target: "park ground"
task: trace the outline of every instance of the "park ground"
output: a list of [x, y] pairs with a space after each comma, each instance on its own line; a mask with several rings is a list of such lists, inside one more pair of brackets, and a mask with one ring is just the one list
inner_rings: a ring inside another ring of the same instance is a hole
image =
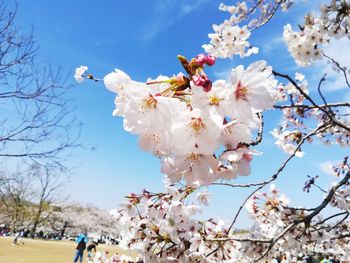
[[[36, 239], [35, 240], [29, 239], [23, 239], [24, 243], [19, 245], [14, 246], [12, 245], [13, 237], [0, 237], [0, 263], [44, 263], [48, 262], [61, 263], [66, 263], [73, 262], [73, 258], [75, 251], [76, 243], [71, 241], [51, 241]], [[102, 252], [106, 250], [110, 251], [110, 255], [112, 255], [116, 252], [120, 254], [131, 256], [135, 256], [135, 254], [129, 251], [123, 250], [115, 246], [109, 246], [101, 244], [97, 246], [97, 250]], [[85, 250], [84, 257], [84, 262], [87, 262], [86, 259], [87, 254]]]

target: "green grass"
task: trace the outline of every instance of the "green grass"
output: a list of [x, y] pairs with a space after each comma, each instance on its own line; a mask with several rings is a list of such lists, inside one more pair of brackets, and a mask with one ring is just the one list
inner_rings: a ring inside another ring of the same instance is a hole
[[[24, 243], [16, 246], [12, 246], [13, 237], [0, 237], [0, 263], [44, 263], [48, 262], [53, 263], [66, 263], [73, 262], [73, 258], [75, 250], [77, 243], [70, 241], [49, 241], [37, 239], [34, 240], [30, 239], [23, 239]], [[107, 250], [111, 253], [108, 255], [112, 255], [115, 253], [122, 254], [130, 256], [136, 256], [134, 252], [127, 251], [120, 249], [116, 246], [107, 246], [101, 244], [97, 246], [97, 251], [103, 251]], [[86, 260], [87, 253], [85, 250], [84, 255], [84, 262], [88, 262]]]

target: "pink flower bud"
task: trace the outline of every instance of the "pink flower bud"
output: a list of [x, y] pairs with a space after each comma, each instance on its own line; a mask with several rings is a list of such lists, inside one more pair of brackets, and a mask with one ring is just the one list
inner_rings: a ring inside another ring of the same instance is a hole
[[244, 153], [242, 157], [249, 162], [253, 159], [253, 155], [252, 154]]
[[191, 77], [193, 78], [192, 79], [195, 85], [198, 86], [203, 86], [206, 80], [207, 79], [200, 75], [195, 75]]
[[215, 64], [216, 58], [216, 57], [210, 54], [208, 54], [205, 59], [205, 64], [208, 64], [206, 65], [211, 66]]
[[205, 82], [202, 86], [204, 91], [207, 92], [209, 92], [211, 90], [212, 86], [212, 82], [208, 79], [206, 78]]
[[207, 58], [204, 54], [199, 54], [198, 56], [197, 54], [196, 61], [199, 65], [199, 66], [203, 66], [206, 62]]

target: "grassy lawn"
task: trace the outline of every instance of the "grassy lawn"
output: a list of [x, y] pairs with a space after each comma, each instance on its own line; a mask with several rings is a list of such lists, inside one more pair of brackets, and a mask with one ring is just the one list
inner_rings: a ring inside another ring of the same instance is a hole
[[[57, 263], [66, 263], [73, 262], [73, 258], [75, 251], [76, 243], [69, 241], [52, 241], [40, 240], [24, 239], [24, 245], [21, 244], [16, 246], [12, 246], [13, 237], [0, 237], [0, 263], [44, 263], [48, 262]], [[97, 246], [97, 250], [102, 252], [106, 250], [110, 251], [110, 255], [112, 255], [116, 252], [122, 254], [130, 256], [135, 254], [122, 250], [115, 246], [107, 246], [101, 244]], [[88, 262], [86, 260], [87, 253], [85, 250], [84, 255], [84, 262]]]

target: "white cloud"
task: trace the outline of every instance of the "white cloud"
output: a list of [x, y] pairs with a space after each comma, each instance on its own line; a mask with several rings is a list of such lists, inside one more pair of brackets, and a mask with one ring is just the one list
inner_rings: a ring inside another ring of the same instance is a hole
[[196, 1], [195, 1], [191, 4], [186, 4], [182, 6], [181, 7], [180, 17], [182, 17], [192, 12], [198, 8], [199, 8], [204, 4], [210, 0], [198, 0]]
[[319, 164], [319, 169], [326, 174], [333, 175], [332, 170], [333, 165], [334, 165], [333, 163], [329, 161], [326, 161]]
[[194, 11], [202, 7], [206, 3], [210, 0], [198, 0], [194, 1], [190, 4], [177, 5], [177, 1], [173, 0], [158, 0], [155, 5], [153, 16], [152, 23], [145, 27], [147, 28], [142, 32], [141, 39], [146, 42], [151, 41], [161, 32], [172, 25], [177, 21], [193, 12]]
[[265, 41], [262, 47], [262, 51], [268, 54], [269, 53], [272, 51], [276, 51], [276, 49], [281, 47], [287, 48], [287, 47], [284, 43], [283, 37], [282, 34], [280, 34], [268, 41]]
[[147, 28], [143, 31], [141, 38], [145, 41], [151, 41], [156, 35], [167, 27], [174, 23], [174, 18], [171, 14], [170, 16], [171, 11], [173, 11], [175, 6], [175, 1], [171, 0], [158, 0], [155, 5], [154, 11], [153, 12], [153, 16], [152, 23], [145, 27]]
[[221, 79], [228, 80], [229, 77], [232, 69], [232, 67], [227, 67], [229, 68], [225, 68], [225, 69], [220, 71], [216, 71], [215, 70], [214, 75], [217, 79]]

